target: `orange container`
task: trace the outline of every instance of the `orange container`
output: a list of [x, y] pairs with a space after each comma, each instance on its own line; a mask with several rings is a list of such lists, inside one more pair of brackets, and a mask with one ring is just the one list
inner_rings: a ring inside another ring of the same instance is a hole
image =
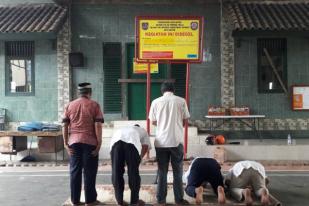
[[250, 111], [249, 107], [245, 106], [240, 106], [242, 107], [233, 107], [229, 108], [230, 114], [230, 115], [235, 116], [243, 116], [250, 115]]
[[208, 115], [219, 116], [226, 115], [227, 113], [227, 109], [223, 107], [219, 106], [209, 106], [208, 111]]

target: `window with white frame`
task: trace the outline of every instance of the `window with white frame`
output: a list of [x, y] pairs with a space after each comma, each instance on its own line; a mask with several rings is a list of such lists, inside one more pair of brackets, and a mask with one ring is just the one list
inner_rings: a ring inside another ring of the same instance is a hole
[[5, 43], [6, 61], [6, 95], [34, 95], [34, 41], [10, 41]]

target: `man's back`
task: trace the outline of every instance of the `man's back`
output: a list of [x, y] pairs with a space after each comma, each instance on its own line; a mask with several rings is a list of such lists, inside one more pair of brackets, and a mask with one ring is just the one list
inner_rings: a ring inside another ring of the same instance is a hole
[[110, 145], [110, 150], [112, 150], [113, 145], [120, 140], [126, 143], [128, 143], [133, 144], [139, 153], [141, 153], [142, 144], [149, 145], [149, 149], [151, 147], [150, 142], [150, 140], [148, 134], [145, 129], [141, 128], [137, 126], [127, 126], [129, 127], [124, 127], [119, 129], [113, 134]]
[[240, 176], [243, 170], [251, 168], [257, 171], [261, 174], [261, 176], [265, 178], [266, 177], [265, 170], [263, 166], [263, 165], [258, 162], [254, 161], [246, 160], [244, 161], [240, 161], [235, 164], [231, 169], [231, 170], [236, 177]]
[[78, 142], [87, 143], [95, 146], [97, 142], [95, 132], [94, 124], [97, 118], [102, 118], [102, 114], [99, 106], [96, 102], [85, 97], [81, 97], [73, 101], [66, 107], [65, 116], [69, 118], [70, 122], [69, 130], [71, 138], [70, 139], [70, 143]]
[[149, 117], [152, 121], [156, 121], [157, 123], [156, 138], [155, 143], [156, 147], [177, 147], [182, 140], [183, 136], [183, 120], [189, 118], [190, 116], [184, 99], [175, 95], [171, 92], [165, 92], [162, 96], [154, 100], [152, 103]]

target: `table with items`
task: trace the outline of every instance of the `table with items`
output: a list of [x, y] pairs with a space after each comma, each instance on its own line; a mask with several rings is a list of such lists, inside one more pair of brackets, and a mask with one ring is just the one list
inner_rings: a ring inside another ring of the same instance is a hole
[[236, 121], [247, 126], [254, 131], [259, 139], [262, 140], [261, 135], [259, 131], [259, 120], [265, 118], [265, 115], [206, 115], [205, 118], [210, 121], [210, 130], [213, 131], [222, 126], [223, 126], [228, 123], [234, 121]]
[[[0, 131], [0, 152], [3, 154], [15, 154], [18, 152], [28, 149], [28, 146], [27, 141], [28, 137], [37, 137], [38, 139], [38, 148], [40, 153], [55, 153], [55, 159], [57, 162], [57, 152], [61, 150], [63, 150], [63, 144], [62, 131]], [[64, 152], [63, 155], [64, 157]]]

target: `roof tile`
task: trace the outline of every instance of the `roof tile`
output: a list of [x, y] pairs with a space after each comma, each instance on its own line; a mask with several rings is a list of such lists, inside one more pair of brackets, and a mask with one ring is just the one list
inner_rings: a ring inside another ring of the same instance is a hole
[[297, 2], [293, 3], [289, 2], [267, 2], [261, 3], [239, 2], [237, 3], [231, 3], [227, 4], [226, 8], [228, 13], [231, 18], [231, 22], [234, 26], [234, 30], [242, 31], [249, 30], [290, 30], [309, 31], [309, 2]]
[[64, 21], [67, 15], [67, 8], [59, 6], [55, 4], [22, 4], [24, 5], [10, 6], [0, 6], [0, 33], [13, 33], [36, 32], [57, 32], [59, 28]]

